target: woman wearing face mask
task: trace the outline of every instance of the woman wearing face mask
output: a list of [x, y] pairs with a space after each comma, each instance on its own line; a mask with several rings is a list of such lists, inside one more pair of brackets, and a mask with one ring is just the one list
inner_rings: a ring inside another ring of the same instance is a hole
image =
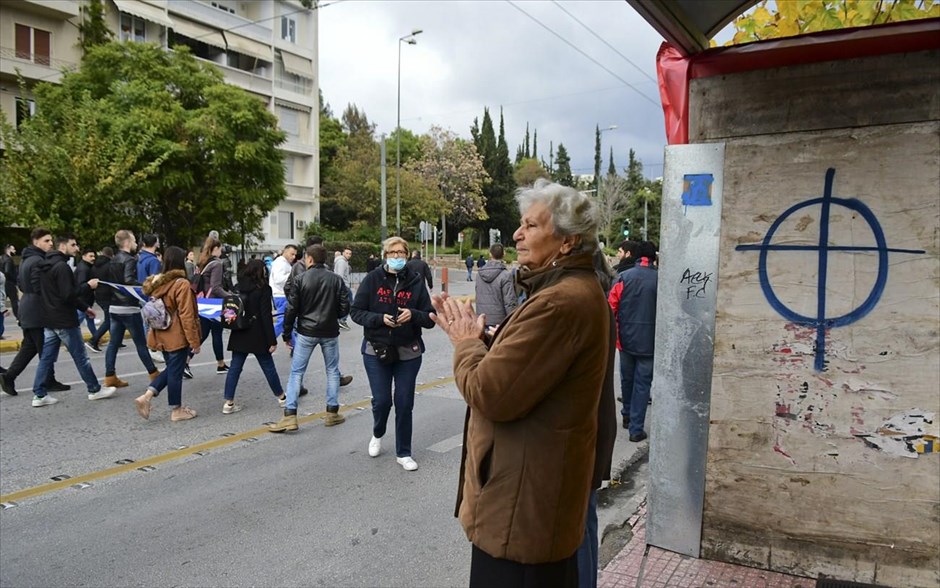
[[362, 350], [364, 364], [372, 392], [373, 432], [368, 448], [370, 457], [377, 457], [381, 451], [381, 441], [386, 431], [387, 422], [393, 403], [392, 385], [394, 380], [395, 436], [397, 462], [407, 471], [415, 471], [418, 466], [412, 456], [411, 444], [412, 430], [412, 415], [417, 374], [420, 368], [425, 347], [421, 337], [423, 328], [432, 328], [434, 324], [429, 315], [432, 311], [430, 297], [422, 276], [404, 267], [410, 255], [407, 242], [399, 237], [391, 237], [383, 242], [384, 263], [367, 275], [358, 288], [350, 313], [354, 322], [364, 327]]

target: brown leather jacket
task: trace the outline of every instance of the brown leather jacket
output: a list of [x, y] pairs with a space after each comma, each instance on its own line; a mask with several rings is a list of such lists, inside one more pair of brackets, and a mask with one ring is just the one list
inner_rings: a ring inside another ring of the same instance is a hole
[[173, 270], [169, 272], [152, 275], [145, 280], [142, 289], [145, 295], [163, 299], [171, 318], [170, 328], [163, 330], [149, 329], [147, 343], [149, 348], [161, 351], [177, 351], [186, 347], [199, 348], [201, 340], [201, 332], [195, 297], [184, 270]]
[[582, 541], [594, 467], [599, 401], [608, 361], [610, 313], [592, 266], [590, 254], [577, 254], [560, 259], [552, 266], [533, 271], [521, 270], [517, 283], [527, 294], [527, 300], [502, 324], [489, 348], [480, 340], [461, 341], [455, 348], [454, 369], [457, 385], [468, 405], [457, 513], [470, 541], [491, 556], [527, 564], [553, 562], [572, 556]]

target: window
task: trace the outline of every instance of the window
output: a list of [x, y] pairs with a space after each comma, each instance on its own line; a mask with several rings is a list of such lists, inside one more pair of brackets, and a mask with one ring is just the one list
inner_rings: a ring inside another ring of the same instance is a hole
[[51, 50], [51, 36], [49, 32], [19, 24], [15, 24], [15, 52], [17, 58], [28, 60], [41, 65], [50, 65]]
[[214, 7], [221, 10], [228, 12], [232, 14], [236, 14], [235, 8], [231, 8], [224, 5], [219, 2], [212, 1], [211, 4]]
[[281, 38], [295, 44], [297, 42], [296, 35], [297, 25], [295, 19], [285, 16], [281, 18]]
[[293, 156], [286, 155], [283, 160], [284, 172], [284, 179], [286, 183], [294, 183], [294, 166], [295, 160]]
[[124, 13], [120, 13], [120, 40], [125, 41], [144, 42], [146, 39], [146, 29], [144, 19]]
[[288, 239], [292, 240], [294, 237], [294, 213], [286, 211], [278, 211], [278, 239]]
[[299, 138], [299, 112], [285, 108], [279, 108], [278, 111], [280, 123], [280, 126], [289, 137]]
[[35, 115], [36, 108], [36, 104], [34, 100], [17, 97], [15, 98], [16, 110], [16, 126], [18, 129], [21, 123]]

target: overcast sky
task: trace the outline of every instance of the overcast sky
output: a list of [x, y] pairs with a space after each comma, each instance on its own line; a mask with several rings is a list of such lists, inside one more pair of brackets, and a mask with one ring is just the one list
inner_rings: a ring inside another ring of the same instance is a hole
[[401, 126], [421, 134], [436, 124], [467, 138], [474, 117], [482, 118], [484, 106], [489, 108], [498, 134], [499, 111], [502, 106], [511, 159], [524, 138], [526, 124], [538, 134], [539, 157], [548, 161], [549, 142], [563, 143], [570, 154], [574, 173], [593, 174], [595, 125], [619, 127], [601, 134], [605, 173], [611, 146], [619, 170], [626, 167], [629, 149], [635, 149], [648, 177], [661, 177], [665, 133], [655, 73], [655, 55], [663, 39], [623, 0], [593, 1], [560, 1], [538, 0], [506, 2], [501, 0], [391, 1], [346, 0], [321, 7], [319, 18], [319, 52], [320, 86], [336, 117], [348, 103], [356, 103], [377, 126], [377, 133], [390, 133], [395, 129], [399, 38], [418, 28], [417, 45], [401, 45]]

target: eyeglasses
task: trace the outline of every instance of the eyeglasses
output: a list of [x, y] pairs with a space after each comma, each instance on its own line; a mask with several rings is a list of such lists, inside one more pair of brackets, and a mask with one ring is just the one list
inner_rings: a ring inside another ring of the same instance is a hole
[[398, 250], [394, 250], [396, 251], [387, 251], [385, 252], [386, 256], [393, 257], [405, 257], [408, 255], [406, 251]]

